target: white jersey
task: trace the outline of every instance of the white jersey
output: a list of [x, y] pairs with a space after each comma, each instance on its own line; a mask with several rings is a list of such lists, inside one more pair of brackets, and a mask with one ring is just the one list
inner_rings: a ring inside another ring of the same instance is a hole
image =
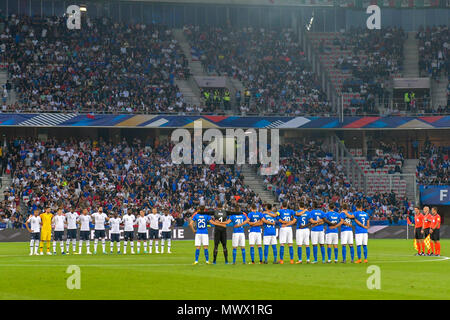
[[173, 216], [169, 215], [164, 215], [162, 216], [161, 217], [162, 227], [162, 231], [165, 232], [171, 231], [172, 221], [173, 223], [174, 219]]
[[111, 228], [111, 233], [115, 234], [119, 234], [120, 232], [120, 224], [122, 221], [122, 219], [118, 217], [119, 218], [111, 218], [109, 221]]
[[75, 212], [68, 212], [67, 214], [66, 212], [67, 228], [68, 229], [77, 229], [77, 227], [76, 223], [78, 219], [78, 214]]
[[138, 225], [138, 233], [146, 233], [147, 229], [147, 222], [149, 221], [147, 217], [148, 216], [141, 217], [143, 216], [139, 216], [136, 221], [137, 221]]
[[57, 231], [64, 231], [64, 225], [66, 221], [66, 217], [62, 215], [56, 215], [53, 217], [54, 223], [54, 230]]
[[150, 224], [150, 228], [153, 229], [158, 230], [159, 228], [159, 223], [161, 215], [158, 213], [154, 214], [152, 213], [147, 216], [149, 218]]
[[41, 219], [39, 216], [30, 216], [27, 221], [27, 222], [31, 224], [31, 229], [33, 233], [37, 233], [40, 232], [41, 225], [40, 225], [42, 220]]
[[79, 220], [81, 224], [80, 231], [90, 231], [90, 227], [89, 223], [93, 220], [92, 219], [90, 215], [82, 215], [84, 214], [80, 215]]
[[136, 219], [137, 218], [133, 215], [131, 215], [127, 214], [123, 216], [124, 227], [124, 231], [127, 232], [134, 231], [134, 223]]
[[95, 225], [94, 229], [97, 230], [105, 230], [105, 224], [107, 216], [105, 213], [95, 212], [92, 216], [93, 220], [94, 218]]

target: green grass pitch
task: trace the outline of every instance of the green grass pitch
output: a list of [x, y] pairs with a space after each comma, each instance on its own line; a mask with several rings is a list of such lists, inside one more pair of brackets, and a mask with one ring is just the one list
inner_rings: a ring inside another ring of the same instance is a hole
[[[374, 240], [370, 239], [368, 249], [369, 264], [343, 264], [261, 265], [242, 265], [240, 251], [238, 251], [237, 265], [225, 265], [221, 248], [219, 251], [218, 265], [205, 265], [202, 249], [198, 265], [193, 266], [194, 254], [194, 241], [174, 241], [172, 245], [172, 254], [130, 254], [124, 255], [110, 254], [84, 255], [29, 256], [29, 243], [0, 243], [0, 268], [1, 276], [0, 299], [194, 299], [203, 300], [244, 299], [426, 299], [450, 299], [450, 255], [450, 240], [442, 240], [441, 257], [423, 257], [415, 256], [411, 240]], [[70, 274], [66, 273], [68, 265], [78, 265], [81, 271], [81, 289], [68, 290], [66, 283]], [[369, 275], [366, 268], [371, 265], [380, 266], [381, 276], [381, 290], [368, 289], [366, 284]], [[270, 247], [269, 260], [271, 262], [272, 252]], [[249, 247], [247, 246], [247, 259], [249, 259]], [[212, 259], [212, 249], [210, 245], [210, 256]], [[106, 249], [109, 253], [109, 242]], [[339, 246], [339, 257], [342, 251]], [[231, 259], [231, 248], [228, 255]]]

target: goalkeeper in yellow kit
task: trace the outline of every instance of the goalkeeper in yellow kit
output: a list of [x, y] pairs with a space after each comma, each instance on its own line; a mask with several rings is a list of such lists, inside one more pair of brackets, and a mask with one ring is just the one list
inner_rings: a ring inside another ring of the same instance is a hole
[[50, 250], [51, 235], [53, 214], [50, 211], [52, 210], [48, 207], [45, 212], [40, 215], [42, 222], [41, 234], [40, 249], [40, 255], [43, 255], [43, 245], [45, 241], [47, 245], [47, 255], [51, 255]]

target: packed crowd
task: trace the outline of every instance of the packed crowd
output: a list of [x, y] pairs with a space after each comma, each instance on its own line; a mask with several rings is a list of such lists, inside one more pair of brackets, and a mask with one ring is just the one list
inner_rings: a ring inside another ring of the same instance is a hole
[[450, 73], [450, 34], [448, 26], [443, 26], [429, 27], [425, 28], [421, 27], [415, 36], [419, 41], [419, 67], [421, 71], [425, 73], [426, 76], [429, 76], [435, 79], [439, 79], [442, 74], [448, 76]]
[[[361, 99], [353, 102], [353, 107], [357, 107], [360, 112], [372, 113], [375, 112], [375, 99], [379, 98], [379, 104], [385, 104], [389, 99], [389, 92], [386, 90], [385, 81], [394, 75], [400, 73], [402, 69], [403, 49], [403, 44], [406, 35], [402, 29], [394, 28], [383, 28], [379, 30], [368, 30], [365, 28], [352, 28], [347, 31], [334, 38], [333, 45], [337, 46], [342, 50], [351, 50], [351, 54], [344, 56], [340, 56], [337, 60], [335, 67], [342, 71], [351, 73], [352, 76], [344, 81], [342, 91], [347, 92], [360, 93]], [[328, 49], [321, 43], [319, 47], [319, 52], [324, 52]]]
[[12, 176], [12, 184], [6, 191], [0, 209], [0, 218], [7, 218], [11, 221], [22, 221], [34, 208], [57, 207], [75, 208], [73, 209], [104, 207], [105, 211], [123, 214], [128, 210], [149, 209], [156, 206], [161, 210], [169, 210], [180, 225], [199, 205], [214, 206], [219, 202], [234, 203], [238, 205], [261, 202], [258, 196], [243, 183], [243, 179], [238, 166], [214, 165], [173, 165], [171, 159], [171, 143], [158, 141], [146, 142], [135, 139], [131, 142], [124, 141], [117, 143], [107, 141], [86, 139], [82, 140], [71, 139], [62, 141], [52, 139], [42, 142], [35, 139], [18, 138], [9, 143], [8, 151], [3, 159], [2, 168], [4, 174]]
[[188, 77], [187, 61], [176, 41], [172, 37], [172, 31], [164, 26], [152, 24], [148, 25], [142, 24], [129, 25], [122, 23], [113, 22], [106, 18], [98, 19], [83, 19], [82, 30], [69, 30], [63, 17], [42, 18], [18, 17], [14, 15], [0, 20], [0, 61], [9, 64], [8, 71], [19, 102], [15, 105], [5, 104], [8, 111], [54, 112], [69, 111], [126, 113], [145, 112], [176, 112], [185, 111], [186, 107], [183, 96], [175, 83], [175, 79]]
[[450, 185], [450, 169], [449, 171], [450, 163], [450, 146], [437, 146], [431, 143], [427, 139], [420, 154], [419, 163], [416, 169], [416, 175], [419, 184], [434, 185]]
[[250, 99], [244, 105], [244, 110], [254, 104], [259, 112], [268, 114], [279, 113], [295, 115], [317, 113], [327, 114], [331, 113], [331, 106], [308, 62], [305, 53], [291, 30], [271, 30], [247, 28], [239, 29], [226, 29], [214, 27], [184, 26], [184, 32], [196, 54], [207, 72], [239, 79], [250, 93]]
[[372, 196], [367, 195], [351, 186], [346, 180], [342, 165], [335, 162], [332, 155], [324, 152], [321, 148], [322, 141], [313, 141], [303, 144], [287, 144], [280, 147], [280, 169], [277, 175], [271, 176], [266, 176], [264, 183], [266, 188], [273, 191], [279, 201], [294, 201], [302, 198], [306, 204], [314, 200], [321, 204], [332, 203], [339, 209], [343, 203], [353, 204], [359, 201], [363, 204], [364, 211], [368, 212], [373, 220], [388, 220], [395, 217], [403, 220], [412, 208], [407, 199], [401, 199], [393, 192], [384, 194], [376, 193]]

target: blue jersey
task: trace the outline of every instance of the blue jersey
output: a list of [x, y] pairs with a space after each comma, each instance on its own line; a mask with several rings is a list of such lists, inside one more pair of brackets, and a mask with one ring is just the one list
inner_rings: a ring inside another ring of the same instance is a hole
[[197, 213], [192, 219], [196, 224], [197, 229], [196, 232], [198, 234], [208, 234], [208, 230], [207, 227], [208, 223], [211, 219], [211, 216], [206, 214]]
[[[276, 236], [276, 230], [275, 225], [272, 225], [264, 223], [264, 236]], [[276, 218], [271, 216], [265, 213], [263, 217], [268, 221], [271, 222], [276, 222], [277, 220]]]
[[[240, 214], [238, 215], [232, 215], [231, 218], [230, 218], [234, 226], [235, 225], [241, 224], [246, 220], [247, 220], [246, 216], [244, 214]], [[244, 233], [244, 228], [242, 225], [241, 227], [235, 228], [233, 228], [233, 233]]]
[[[331, 211], [326, 214], [326, 219], [334, 225], [337, 225], [341, 220], [341, 214], [337, 212], [333, 211]], [[330, 229], [328, 224], [326, 231], [327, 235], [329, 233], [338, 233], [338, 228]]]
[[[317, 220], [322, 219], [325, 215], [325, 214], [322, 210], [318, 209], [312, 209], [314, 210], [310, 211], [310, 218], [317, 221]], [[324, 225], [322, 224], [311, 228], [311, 231], [323, 231], [324, 227]]]
[[295, 212], [293, 210], [287, 209], [280, 209], [278, 212], [278, 217], [277, 217], [280, 222], [280, 223], [282, 226], [281, 221], [289, 222], [294, 220], [295, 216], [294, 217]]
[[[256, 212], [251, 212], [248, 214], [248, 218], [250, 221], [251, 222], [257, 222], [261, 220], [263, 216], [264, 215], [260, 212], [254, 211]], [[259, 226], [251, 226], [249, 232], [256, 232], [260, 233], [261, 231], [261, 227]]]
[[[353, 219], [347, 217], [345, 213], [343, 211], [341, 214], [341, 219], [344, 219], [344, 222], [348, 224], [352, 225]], [[341, 232], [346, 231], [352, 231], [352, 227], [347, 226], [343, 224], [341, 226]]]
[[[367, 213], [363, 211], [356, 211], [355, 213], [354, 211], [355, 220], [359, 221], [362, 225], [366, 226], [368, 225], [369, 217], [368, 213]], [[368, 230], [364, 228], [363, 228], [357, 224], [355, 226], [355, 232], [356, 234], [361, 233], [368, 233]]]
[[[309, 222], [310, 217], [310, 213], [306, 210], [305, 210], [302, 215], [298, 216], [296, 216], [297, 220], [297, 229], [300, 229], [305, 227]], [[302, 212], [302, 210], [298, 210], [297, 213]]]

